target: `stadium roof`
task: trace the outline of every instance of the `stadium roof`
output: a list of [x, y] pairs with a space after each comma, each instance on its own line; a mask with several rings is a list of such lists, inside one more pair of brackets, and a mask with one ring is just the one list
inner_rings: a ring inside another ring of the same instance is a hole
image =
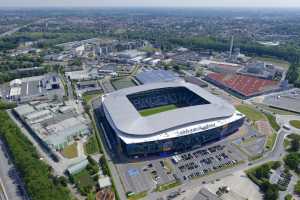
[[[235, 112], [235, 108], [223, 100], [211, 94], [198, 86], [189, 83], [181, 82], [162, 82], [158, 83], [148, 84], [124, 89], [108, 94], [103, 97], [103, 104], [105, 109], [109, 113], [109, 117], [116, 129], [121, 132], [121, 133], [131, 137], [140, 137], [145, 136], [145, 137], [171, 130], [184, 127], [188, 125], [194, 125], [200, 122], [206, 122], [231, 117]], [[130, 101], [128, 100], [127, 95], [149, 90], [164, 88], [171, 88], [173, 87], [184, 87], [188, 89], [210, 102], [210, 104], [199, 105], [179, 108], [159, 113], [145, 117], [142, 117]]]

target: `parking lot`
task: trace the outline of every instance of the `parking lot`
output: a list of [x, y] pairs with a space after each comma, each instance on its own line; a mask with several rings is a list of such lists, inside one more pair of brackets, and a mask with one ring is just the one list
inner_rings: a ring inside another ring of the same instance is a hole
[[229, 145], [225, 145], [219, 144], [221, 145], [215, 145], [210, 147], [204, 148], [190, 152], [178, 155], [175, 155], [170, 158], [175, 167], [175, 173], [178, 179], [184, 181], [207, 175], [213, 172], [219, 171], [219, 170], [236, 165], [242, 160], [240, 153], [233, 147]]
[[174, 155], [170, 157], [153, 159], [154, 160], [144, 161], [133, 163], [121, 164], [117, 165], [120, 176], [125, 189], [128, 192], [140, 193], [145, 191], [149, 192], [155, 190], [158, 186], [170, 183], [176, 181], [180, 181], [183, 183], [195, 178], [204, 176], [236, 165], [241, 161], [247, 158], [234, 146], [231, 143], [223, 141], [217, 144], [216, 143], [206, 147], [190, 151], [185, 153]]
[[147, 161], [145, 162], [122, 165], [119, 165], [118, 168], [124, 185], [127, 191], [137, 193], [145, 191], [149, 191], [155, 189], [158, 185], [162, 185], [171, 182], [175, 180], [174, 176], [172, 173], [172, 171], [167, 163], [165, 163], [170, 161], [162, 160]]

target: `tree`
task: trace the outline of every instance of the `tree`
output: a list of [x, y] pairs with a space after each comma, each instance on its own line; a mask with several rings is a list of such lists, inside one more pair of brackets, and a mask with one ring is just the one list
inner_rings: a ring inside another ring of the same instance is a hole
[[300, 145], [300, 143], [298, 139], [292, 139], [291, 144], [290, 150], [294, 152], [295, 152], [299, 151]]
[[255, 171], [255, 177], [258, 179], [267, 178], [265, 179], [269, 178], [269, 174], [270, 168], [268, 164], [265, 164], [261, 166]]
[[293, 198], [291, 194], [287, 194], [284, 198], [284, 200], [293, 200]]
[[202, 67], [200, 68], [198, 68], [196, 72], [196, 76], [199, 77], [203, 76], [204, 71]]
[[300, 193], [300, 181], [297, 181], [297, 182], [294, 188], [294, 192], [299, 195]]
[[66, 187], [68, 182], [66, 178], [67, 177], [61, 176], [57, 178], [59, 179], [58, 180], [61, 185], [65, 187]]
[[39, 156], [35, 148], [29, 140], [22, 134], [20, 130], [9, 117], [7, 113], [3, 109], [0, 113], [0, 119], [1, 123], [0, 128], [0, 134], [4, 141], [8, 146], [13, 159], [14, 164], [20, 173], [23, 180], [25, 184], [28, 194], [32, 200], [46, 200], [61, 199], [70, 200], [71, 198], [69, 191], [64, 187], [60, 184], [55, 184], [57, 180], [51, 173], [51, 168], [45, 163], [39, 159]]
[[102, 168], [103, 174], [105, 175], [109, 175], [109, 170], [106, 160], [104, 156], [101, 156], [100, 161], [99, 161]]
[[287, 73], [286, 78], [289, 82], [290, 83], [296, 83], [299, 78], [299, 74], [300, 76], [299, 72], [300, 66], [298, 63], [293, 63], [289, 68]]
[[290, 169], [295, 170], [298, 168], [298, 165], [300, 161], [300, 155], [297, 153], [291, 153], [287, 155], [284, 160], [285, 163]]
[[284, 160], [285, 163], [290, 169], [295, 170], [297, 169], [300, 159], [299, 158], [299, 154], [297, 153], [291, 153], [287, 155]]
[[275, 184], [269, 184], [269, 185], [265, 193], [264, 198], [266, 200], [274, 200], [278, 199], [279, 195], [279, 190], [277, 185]]
[[281, 167], [281, 162], [279, 161], [275, 161], [272, 166], [271, 168], [274, 169], [279, 169], [277, 168]]
[[174, 65], [173, 68], [175, 71], [179, 71], [180, 69], [181, 68], [177, 65]]

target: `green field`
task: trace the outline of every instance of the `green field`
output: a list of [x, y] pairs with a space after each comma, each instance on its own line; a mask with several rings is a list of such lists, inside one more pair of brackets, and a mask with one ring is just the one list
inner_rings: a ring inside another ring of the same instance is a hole
[[77, 145], [76, 141], [75, 143], [74, 143], [70, 145], [65, 147], [62, 152], [63, 156], [70, 159], [74, 158], [78, 156]]
[[290, 123], [290, 125], [298, 129], [300, 129], [300, 120], [291, 120]]
[[260, 112], [254, 108], [248, 105], [240, 105], [236, 106], [236, 109], [240, 112], [246, 115], [246, 117], [252, 121], [266, 120], [264, 119], [266, 119], [263, 113]]
[[96, 140], [96, 136], [94, 135], [92, 135], [84, 145], [84, 150], [86, 155], [94, 154], [99, 153], [99, 150], [98, 145]]
[[128, 200], [136, 200], [141, 199], [147, 196], [147, 192], [145, 191], [143, 192], [142, 192], [128, 196]]
[[93, 99], [94, 98], [101, 95], [102, 93], [99, 91], [98, 91], [91, 93], [87, 93], [83, 94], [83, 98], [86, 103], [87, 103]]
[[157, 186], [158, 187], [154, 190], [160, 192], [171, 189], [172, 188], [176, 187], [182, 184], [178, 181], [175, 181], [161, 185]]
[[176, 105], [172, 104], [170, 105], [161, 106], [153, 108], [152, 108], [141, 110], [138, 112], [142, 115], [140, 116], [148, 116], [163, 112], [175, 109], [177, 108]]
[[119, 79], [112, 80], [112, 82], [111, 82], [114, 88], [118, 90], [120, 89], [136, 86], [136, 85], [133, 81], [133, 80], [129, 78], [123, 78]]
[[276, 133], [272, 133], [271, 135], [267, 136], [266, 148], [268, 149], [272, 149], [275, 143], [277, 135]]
[[269, 122], [269, 123], [274, 130], [279, 131], [280, 127], [277, 123], [276, 120], [275, 116], [270, 114], [265, 113], [265, 115], [267, 118]]

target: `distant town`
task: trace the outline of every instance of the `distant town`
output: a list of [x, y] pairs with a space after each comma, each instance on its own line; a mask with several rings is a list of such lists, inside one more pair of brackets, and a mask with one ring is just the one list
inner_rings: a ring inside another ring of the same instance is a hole
[[149, 9], [144, 8], [116, 9], [0, 9], [0, 160], [0, 200], [7, 200], [127, 200], [260, 200], [291, 200], [300, 198], [300, 41], [299, 16], [297, 10], [257, 9], [236, 9], [234, 13], [227, 9], [169, 9], [165, 8]]

